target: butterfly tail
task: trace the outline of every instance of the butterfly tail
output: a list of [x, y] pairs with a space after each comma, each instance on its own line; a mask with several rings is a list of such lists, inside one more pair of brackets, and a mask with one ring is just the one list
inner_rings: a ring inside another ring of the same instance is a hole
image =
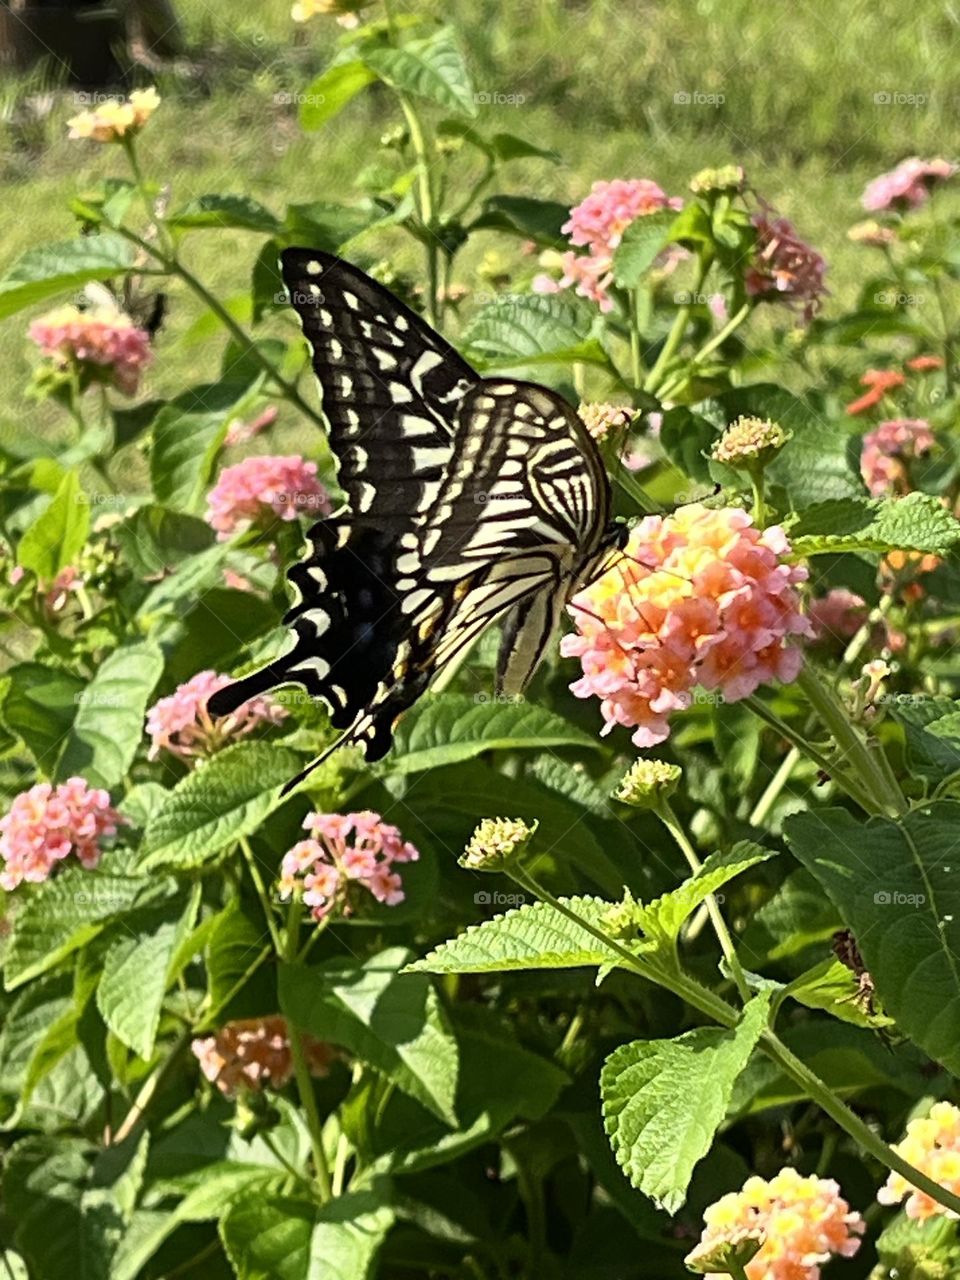
[[284, 668], [274, 664], [270, 664], [237, 680], [214, 693], [207, 701], [207, 711], [212, 717], [217, 718], [230, 714], [250, 699], [289, 681], [290, 677]]

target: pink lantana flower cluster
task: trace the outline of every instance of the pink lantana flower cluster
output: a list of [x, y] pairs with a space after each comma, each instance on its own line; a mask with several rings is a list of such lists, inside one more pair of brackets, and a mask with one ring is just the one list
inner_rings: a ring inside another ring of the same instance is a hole
[[748, 296], [802, 304], [804, 320], [808, 322], [817, 312], [827, 291], [825, 283], [826, 262], [820, 254], [800, 238], [791, 222], [765, 209], [752, 217], [757, 237], [752, 261], [746, 271], [745, 285]]
[[125, 312], [114, 306], [102, 305], [82, 310], [74, 305], [64, 305], [33, 321], [28, 331], [30, 337], [59, 370], [77, 369], [82, 381], [105, 381], [126, 395], [136, 395], [142, 371], [151, 358], [149, 333], [137, 326]]
[[807, 569], [782, 562], [791, 549], [780, 527], [755, 528], [750, 515], [740, 508], [714, 510], [694, 502], [666, 516], [646, 516], [634, 530], [621, 560], [573, 599], [568, 607], [578, 630], [561, 641], [562, 655], [580, 658], [584, 676], [570, 687], [578, 697], [599, 696], [607, 733], [617, 724], [636, 728], [632, 741], [639, 747], [652, 747], [668, 738], [670, 713], [689, 707], [695, 685], [720, 692], [727, 702], [743, 699], [768, 680], [793, 681], [802, 665], [802, 652], [786, 643], [791, 638], [811, 635], [811, 623], [801, 612], [796, 586], [807, 578]]
[[894, 419], [881, 422], [875, 429], [864, 436], [860, 462], [861, 474], [871, 494], [878, 496], [894, 492], [905, 492], [910, 488], [907, 464], [912, 460], [928, 454], [936, 442], [930, 423], [922, 419]]
[[355, 886], [368, 892], [378, 901], [389, 906], [396, 905], [404, 899], [402, 879], [392, 866], [419, 860], [419, 852], [412, 844], [403, 840], [398, 828], [384, 822], [378, 813], [364, 811], [345, 814], [309, 814], [302, 824], [311, 837], [299, 842], [283, 856], [279, 886], [281, 898], [299, 897], [311, 910], [312, 916], [319, 922], [336, 908], [348, 915], [356, 904]]
[[684, 206], [681, 198], [668, 196], [656, 183], [647, 179], [615, 180], [594, 182], [589, 195], [571, 210], [570, 217], [562, 228], [574, 246], [587, 249], [587, 254], [578, 254], [572, 250], [564, 254], [561, 263], [562, 276], [558, 282], [547, 276], [537, 276], [533, 286], [535, 292], [551, 292], [571, 287], [579, 294], [597, 303], [602, 311], [611, 311], [613, 304], [608, 292], [613, 280], [613, 255], [626, 229], [635, 219], [663, 209], [679, 210]]
[[90, 869], [96, 866], [101, 856], [100, 840], [114, 835], [123, 818], [111, 807], [109, 793], [104, 789], [90, 788], [85, 779], [75, 776], [60, 784], [39, 783], [16, 796], [8, 812], [0, 821], [0, 858], [4, 864], [0, 876], [0, 887], [9, 891], [25, 881], [35, 883], [45, 881], [59, 862], [73, 852], [84, 867]]
[[[294, 1069], [287, 1021], [282, 1015], [229, 1021], [212, 1036], [194, 1039], [191, 1048], [206, 1079], [212, 1083], [227, 1097], [233, 1097], [245, 1090], [261, 1090], [268, 1085], [279, 1090], [292, 1078]], [[305, 1035], [303, 1039], [304, 1055], [312, 1075], [325, 1075], [334, 1051], [326, 1044]]]
[[928, 200], [932, 189], [955, 174], [956, 166], [941, 158], [925, 161], [917, 157], [908, 157], [892, 170], [879, 176], [868, 184], [863, 194], [862, 205], [867, 211], [874, 212], [890, 210], [903, 211], [920, 207]]
[[[956, 1195], [960, 1195], [960, 1108], [950, 1103], [941, 1101], [934, 1104], [927, 1116], [909, 1121], [905, 1138], [893, 1148], [900, 1156], [936, 1182]], [[909, 1218], [921, 1221], [938, 1214], [953, 1218], [959, 1216], [916, 1188], [899, 1173], [891, 1172], [876, 1198], [884, 1205], [899, 1204], [905, 1200], [905, 1212]]]
[[[760, 1251], [744, 1266], [748, 1280], [820, 1280], [823, 1266], [834, 1256], [851, 1257], [857, 1253], [866, 1226], [862, 1216], [851, 1209], [834, 1180], [802, 1176], [793, 1167], [786, 1167], [769, 1180], [754, 1176], [748, 1179], [740, 1191], [726, 1194], [704, 1211], [705, 1226], [700, 1242], [688, 1257], [689, 1262], [708, 1255], [724, 1243], [740, 1244], [746, 1237], [762, 1240]], [[721, 1280], [722, 1273], [706, 1273]]]
[[277, 725], [287, 716], [285, 709], [268, 697], [256, 697], [249, 700], [229, 715], [214, 719], [207, 711], [206, 702], [218, 690], [232, 683], [231, 677], [207, 669], [198, 673], [182, 684], [170, 695], [162, 698], [148, 711], [146, 729], [151, 739], [148, 757], [155, 760], [162, 748], [184, 760], [208, 757], [227, 744], [248, 734], [262, 724]]
[[216, 484], [208, 495], [205, 519], [217, 532], [219, 541], [226, 541], [241, 528], [268, 524], [274, 520], [291, 521], [304, 513], [315, 519], [331, 511], [329, 496], [317, 477], [317, 464], [296, 455], [250, 457], [222, 471]]

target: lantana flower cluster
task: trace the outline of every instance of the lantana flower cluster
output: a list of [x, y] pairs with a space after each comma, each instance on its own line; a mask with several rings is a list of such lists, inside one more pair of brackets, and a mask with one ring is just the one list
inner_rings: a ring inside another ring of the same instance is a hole
[[864, 436], [860, 462], [862, 478], [872, 495], [879, 496], [893, 492], [906, 492], [910, 489], [908, 466], [910, 461], [928, 454], [937, 442], [929, 422], [923, 419], [892, 419], [880, 423], [876, 428]]
[[817, 312], [827, 291], [825, 281], [827, 266], [824, 258], [800, 237], [792, 223], [787, 218], [774, 216], [771, 211], [765, 209], [753, 215], [752, 221], [757, 234], [754, 253], [745, 275], [746, 292], [750, 297], [769, 298], [802, 304], [804, 321], [808, 322]]
[[277, 725], [286, 717], [286, 710], [267, 696], [252, 697], [229, 715], [216, 718], [211, 717], [206, 706], [208, 699], [220, 689], [232, 683], [232, 678], [209, 669], [201, 671], [182, 684], [171, 694], [162, 698], [148, 711], [146, 729], [151, 741], [148, 757], [154, 760], [163, 749], [184, 760], [208, 757], [230, 742], [245, 736], [261, 725]]
[[290, 521], [305, 513], [315, 519], [331, 511], [329, 495], [317, 478], [317, 464], [298, 455], [268, 455], [251, 457], [223, 469], [214, 488], [208, 494], [206, 520], [217, 532], [219, 541], [225, 541], [242, 528], [266, 524], [275, 519]]
[[117, 307], [104, 304], [83, 310], [68, 303], [35, 320], [29, 327], [29, 336], [60, 371], [76, 369], [83, 381], [105, 381], [126, 395], [136, 394], [143, 369], [151, 360], [150, 337], [146, 330], [138, 327], [127, 314]]
[[[936, 1182], [956, 1195], [960, 1195], [960, 1108], [948, 1102], [936, 1102], [927, 1116], [909, 1120], [905, 1138], [893, 1148], [900, 1156]], [[891, 1172], [877, 1197], [882, 1204], [893, 1205], [905, 1201], [905, 1212], [909, 1218], [922, 1221], [934, 1215], [941, 1214], [951, 1218], [959, 1217], [954, 1211], [947, 1209], [922, 1191], [917, 1189], [899, 1173]]]
[[863, 207], [870, 212], [889, 211], [903, 211], [917, 208], [926, 203], [932, 190], [955, 174], [956, 166], [941, 158], [925, 161], [915, 156], [904, 160], [892, 170], [879, 176], [868, 184], [862, 196]]
[[[231, 1098], [246, 1090], [261, 1090], [267, 1085], [279, 1090], [293, 1077], [294, 1069], [288, 1025], [283, 1015], [229, 1021], [213, 1035], [194, 1039], [191, 1048], [206, 1079], [212, 1083], [226, 1096]], [[318, 1076], [326, 1074], [333, 1052], [329, 1045], [304, 1035], [303, 1040], [304, 1056], [311, 1074]]]
[[569, 607], [578, 631], [563, 638], [561, 653], [580, 659], [584, 676], [570, 687], [578, 697], [599, 696], [607, 733], [617, 724], [635, 727], [633, 743], [648, 748], [668, 738], [670, 713], [689, 707], [695, 685], [720, 691], [727, 701], [737, 701], [754, 692], [760, 684], [777, 679], [788, 683], [798, 675], [803, 653], [787, 641], [812, 634], [810, 623], [801, 612], [796, 586], [808, 577], [805, 567], [783, 563], [791, 547], [778, 525], [760, 531], [741, 508], [713, 510], [694, 502], [666, 516], [646, 516], [632, 533], [622, 559], [572, 600]]
[[68, 121], [70, 139], [89, 139], [99, 142], [116, 142], [132, 136], [139, 132], [159, 106], [161, 99], [155, 87], [133, 91], [125, 102], [118, 98], [108, 97], [97, 103], [94, 109], [81, 112]]
[[[761, 1239], [761, 1248], [744, 1269], [749, 1280], [820, 1280], [823, 1266], [835, 1256], [850, 1257], [857, 1253], [865, 1227], [863, 1217], [851, 1209], [834, 1180], [803, 1176], [795, 1169], [787, 1166], [769, 1180], [755, 1176], [748, 1179], [740, 1191], [729, 1193], [707, 1208], [704, 1214], [705, 1227], [700, 1242], [688, 1257], [688, 1263], [712, 1252], [722, 1243], [738, 1244], [747, 1238]], [[719, 1278], [722, 1273], [707, 1273]]]
[[398, 828], [383, 821], [380, 815], [371, 811], [343, 814], [310, 813], [302, 824], [311, 836], [295, 845], [283, 856], [279, 888], [282, 899], [299, 898], [310, 908], [313, 918], [319, 921], [337, 909], [342, 915], [350, 914], [357, 902], [356, 889], [365, 890], [379, 902], [391, 907], [404, 900], [402, 880], [393, 865], [417, 861], [420, 853], [411, 843], [403, 840]]
[[98, 788], [91, 788], [83, 777], [75, 776], [55, 786], [46, 782], [36, 784], [15, 797], [9, 811], [0, 821], [0, 858], [4, 864], [0, 876], [0, 888], [10, 891], [23, 882], [39, 883], [47, 880], [57, 863], [74, 853], [84, 868], [91, 869], [98, 864], [101, 854], [100, 840], [114, 835], [123, 818], [111, 805], [108, 791]]
[[573, 245], [588, 250], [584, 255], [568, 250], [561, 258], [561, 277], [558, 282], [547, 276], [538, 276], [533, 284], [534, 292], [551, 292], [571, 287], [579, 294], [597, 303], [603, 312], [611, 310], [614, 304], [608, 292], [613, 281], [613, 255], [627, 227], [636, 219], [664, 209], [681, 210], [684, 204], [681, 197], [670, 197], [654, 182], [648, 179], [615, 179], [594, 182], [589, 196], [571, 209], [570, 217], [562, 229]]

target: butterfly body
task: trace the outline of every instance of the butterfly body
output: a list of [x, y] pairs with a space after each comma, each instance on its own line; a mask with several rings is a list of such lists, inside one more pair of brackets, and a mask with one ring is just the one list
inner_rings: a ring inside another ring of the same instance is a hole
[[420, 696], [435, 675], [466, 649], [489, 624], [507, 617], [498, 665], [498, 686], [517, 694], [532, 674], [570, 596], [592, 577], [625, 535], [623, 526], [612, 523], [609, 483], [598, 450], [572, 407], [547, 388], [506, 378], [483, 378], [437, 333], [375, 281], [339, 258], [312, 250], [291, 248], [282, 255], [283, 278], [309, 341], [347, 508], [312, 526], [309, 554], [288, 572], [296, 600], [284, 620], [293, 630], [292, 647], [269, 665], [213, 695], [208, 708], [216, 716], [281, 683], [297, 682], [326, 703], [342, 741], [360, 743], [373, 761], [389, 750], [394, 721]]

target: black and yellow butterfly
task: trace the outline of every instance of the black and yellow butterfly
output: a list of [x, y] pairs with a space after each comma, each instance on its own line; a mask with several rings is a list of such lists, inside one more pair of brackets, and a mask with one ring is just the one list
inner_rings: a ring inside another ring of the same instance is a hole
[[333, 725], [344, 732], [335, 745], [362, 744], [370, 761], [388, 752], [395, 719], [417, 699], [437, 673], [497, 619], [506, 618], [497, 671], [498, 690], [518, 694], [533, 673], [572, 594], [596, 574], [612, 550], [625, 541], [626, 528], [611, 519], [611, 489], [600, 453], [573, 408], [550, 389], [507, 378], [484, 378], [414, 312], [354, 265], [319, 251], [291, 247], [281, 255], [282, 277], [309, 341], [346, 508], [312, 526], [310, 554], [288, 572], [297, 598], [284, 620], [295, 632], [288, 652], [215, 694], [208, 704], [212, 715], [225, 715], [253, 696], [284, 683], [297, 683], [328, 705]]

